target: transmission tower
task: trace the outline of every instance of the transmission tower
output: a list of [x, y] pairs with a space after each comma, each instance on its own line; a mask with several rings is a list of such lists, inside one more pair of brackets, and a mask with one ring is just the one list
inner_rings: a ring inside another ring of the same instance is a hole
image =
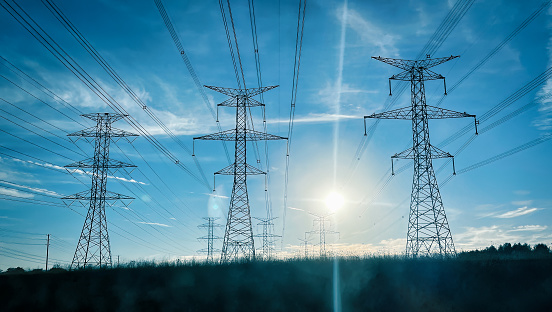
[[136, 167], [136, 166], [109, 158], [109, 147], [112, 140], [138, 135], [123, 130], [112, 128], [112, 123], [127, 116], [126, 115], [103, 113], [81, 115], [96, 122], [96, 126], [72, 133], [67, 136], [81, 138], [94, 138], [94, 157], [64, 166], [67, 168], [74, 168], [79, 170], [88, 171], [92, 178], [92, 184], [90, 190], [61, 198], [65, 200], [70, 200], [69, 206], [76, 201], [81, 202], [89, 201], [87, 214], [70, 268], [95, 266], [99, 267], [112, 266], [112, 261], [105, 209], [107, 201], [113, 202], [119, 200], [130, 200], [134, 198], [120, 194], [107, 191], [106, 187], [108, 175], [112, 169], [118, 170], [127, 167]]
[[256, 88], [239, 89], [204, 86], [217, 92], [230, 96], [229, 99], [217, 105], [217, 112], [219, 106], [236, 107], [236, 125], [234, 129], [194, 138], [201, 140], [212, 140], [235, 141], [235, 162], [215, 173], [223, 175], [233, 175], [234, 179], [221, 256], [221, 262], [226, 262], [236, 260], [241, 256], [247, 259], [255, 259], [254, 243], [247, 186], [247, 175], [267, 174], [261, 170], [247, 163], [246, 141], [275, 140], [281, 140], [286, 138], [253, 130], [248, 127], [248, 110], [252, 107], [264, 107], [264, 104], [252, 98], [257, 95], [277, 87], [271, 86]]
[[390, 94], [391, 96], [391, 80], [409, 81], [411, 85], [411, 106], [363, 117], [366, 118], [412, 120], [413, 146], [404, 151], [392, 156], [392, 164], [394, 158], [409, 159], [414, 159], [414, 170], [406, 248], [406, 256], [432, 255], [438, 253], [445, 256], [455, 255], [455, 249], [432, 164], [432, 159], [441, 158], [452, 158], [454, 175], [454, 158], [450, 153], [445, 152], [430, 144], [428, 120], [435, 119], [473, 117], [475, 121], [477, 135], [477, 122], [474, 115], [426, 105], [424, 81], [431, 80], [443, 79], [446, 93], [445, 77], [428, 69], [458, 57], [454, 56], [431, 59], [429, 54], [426, 59], [418, 60], [407, 60], [377, 57], [372, 58], [399, 68], [404, 71], [389, 78]]
[[272, 258], [272, 253], [274, 249], [274, 244], [275, 240], [274, 239], [282, 236], [271, 233], [270, 228], [275, 225], [271, 222], [276, 218], [254, 218], [260, 221], [257, 225], [262, 226], [262, 234], [253, 235], [256, 237], [262, 237], [262, 256], [263, 260], [268, 260]]
[[313, 221], [313, 225], [318, 223], [320, 229], [307, 232], [304, 234], [319, 234], [319, 250], [320, 248], [319, 254], [320, 258], [327, 258], [326, 247], [326, 234], [339, 234], [339, 232], [328, 230], [326, 230], [325, 223], [331, 221], [327, 218], [332, 214], [326, 215], [319, 215], [312, 213], [311, 214], [316, 217]]
[[212, 246], [214, 241], [222, 238], [214, 235], [214, 228], [223, 226], [214, 222], [219, 218], [209, 217], [202, 218], [208, 222], [197, 226], [200, 228], [207, 228], [207, 236], [201, 237], [198, 239], [207, 240], [207, 248], [199, 250], [198, 252], [205, 253], [207, 254], [207, 262], [213, 262], [213, 254], [216, 250], [218, 253], [221, 249], [216, 249]]
[[304, 247], [304, 255], [305, 259], [308, 259], [308, 244], [310, 241], [310, 239], [308, 239], [307, 240], [306, 235], [308, 232], [305, 232], [305, 239], [299, 239]]

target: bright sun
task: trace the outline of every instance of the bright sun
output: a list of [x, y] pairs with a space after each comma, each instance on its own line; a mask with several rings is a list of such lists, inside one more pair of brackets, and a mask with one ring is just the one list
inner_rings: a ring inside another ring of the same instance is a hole
[[333, 212], [334, 212], [338, 210], [343, 206], [344, 202], [344, 198], [340, 194], [335, 192], [331, 192], [326, 199], [326, 206]]

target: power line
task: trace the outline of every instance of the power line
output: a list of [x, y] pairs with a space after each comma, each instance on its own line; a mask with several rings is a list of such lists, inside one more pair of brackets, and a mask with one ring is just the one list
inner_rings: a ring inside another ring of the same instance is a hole
[[58, 45], [56, 41], [49, 36], [16, 2], [12, 0], [17, 9], [6, 1], [8, 0], [3, 0], [0, 5], [57, 59], [95, 94], [110, 107], [118, 113], [122, 115], [127, 115], [126, 121], [142, 136], [175, 164], [186, 172], [192, 177], [209, 189], [211, 189], [209, 183], [197, 176], [188, 168], [154, 137], [139, 123], [131, 116], [129, 116], [125, 109], [110, 95], [73, 59]]
[[306, 0], [299, 0], [299, 5], [297, 23], [297, 27], [295, 47], [294, 67], [293, 72], [292, 87], [290, 105], [290, 114], [288, 126], [288, 141], [286, 157], [286, 163], [284, 181], [284, 190], [282, 227], [281, 248], [283, 251], [285, 233], [287, 209], [289, 174], [289, 168], [291, 148], [291, 143], [293, 135], [293, 129], [297, 94], [299, 78], [299, 73], [301, 57], [303, 39], [305, 20]]
[[[428, 55], [434, 54], [441, 46], [466, 14], [474, 2], [474, 0], [458, 0], [453, 7], [441, 22], [424, 47], [419, 53], [416, 59], [419, 59]], [[381, 121], [378, 119], [367, 128], [365, 122], [365, 132], [350, 163], [348, 173], [343, 186], [344, 187], [351, 181], [353, 176], [364, 153], [374, 134], [377, 127]], [[395, 97], [388, 97], [385, 102], [383, 110], [386, 111], [396, 104], [397, 100], [405, 91], [408, 85], [407, 83], [399, 82], [395, 89]]]
[[[190, 150], [154, 113], [136, 94], [99, 53], [69, 20], [51, 0], [42, 0], [43, 3], [56, 18], [70, 33], [81, 45], [96, 61], [115, 81], [131, 98], [134, 102], [148, 114], [163, 130], [170, 137], [189, 154], [191, 154]], [[209, 185], [202, 168], [197, 159], [192, 155], [195, 164], [206, 185]]]
[[[459, 86], [473, 73], [485, 64], [497, 53], [509, 42], [515, 37], [524, 29], [536, 18], [548, 7], [549, 7], [552, 1], [549, 1], [542, 3], [543, 4], [519, 25], [504, 39], [473, 67], [458, 81], [448, 90], [449, 93], [452, 92]], [[437, 102], [436, 106], [440, 106], [446, 97], [444, 94], [438, 102]]]
[[32, 85], [36, 88], [50, 97], [63, 105], [67, 108], [73, 109], [73, 112], [80, 116], [84, 113], [76, 107], [72, 105], [59, 96], [32, 77], [10, 62], [6, 59], [0, 55], [0, 57], [4, 62], [9, 64], [13, 69], [3, 64], [2, 65], [7, 68], [18, 76]]
[[[211, 103], [208, 98], [204, 90], [203, 85], [200, 81], [198, 76], [193, 67], [190, 61], [176, 32], [168, 14], [165, 9], [163, 4], [161, 0], [155, 0], [155, 3], [167, 29], [169, 32], [173, 41], [183, 60], [192, 78], [197, 89], [201, 96], [206, 107], [207, 107], [216, 123], [219, 131], [222, 131], [218, 117], [213, 108]], [[229, 164], [231, 163], [230, 154], [229, 156], [228, 148], [225, 142], [222, 142], [223, 147]]]

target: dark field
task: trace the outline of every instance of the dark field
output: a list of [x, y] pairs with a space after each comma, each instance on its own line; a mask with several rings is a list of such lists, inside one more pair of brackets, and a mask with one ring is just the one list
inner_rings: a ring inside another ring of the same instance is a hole
[[8, 272], [0, 274], [0, 297], [3, 311], [332, 311], [334, 307], [333, 298], [334, 267], [338, 267], [340, 301], [341, 311], [552, 311], [552, 259], [549, 253], [539, 255], [509, 256], [473, 252], [461, 254], [455, 259], [407, 259], [396, 257], [382, 257], [359, 259], [298, 260], [238, 263], [227, 265], [188, 264], [184, 265], [140, 265], [136, 267], [66, 271], [59, 269], [46, 272]]

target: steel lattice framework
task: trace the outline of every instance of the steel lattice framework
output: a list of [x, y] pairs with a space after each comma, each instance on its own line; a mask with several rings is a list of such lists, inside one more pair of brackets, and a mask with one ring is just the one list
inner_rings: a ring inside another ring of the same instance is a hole
[[71, 267], [86, 267], [95, 266], [99, 267], [112, 266], [112, 261], [105, 209], [106, 201], [129, 200], [134, 198], [111, 192], [106, 190], [107, 179], [110, 169], [119, 169], [127, 167], [137, 167], [131, 164], [109, 159], [109, 147], [112, 140], [137, 135], [118, 129], [112, 128], [112, 123], [126, 116], [125, 115], [104, 113], [84, 114], [83, 116], [96, 121], [96, 126], [70, 134], [67, 136], [81, 138], [94, 138], [94, 156], [85, 160], [76, 162], [65, 166], [67, 168], [74, 168], [80, 170], [89, 170], [92, 178], [92, 184], [90, 190], [61, 198], [65, 200], [69, 200], [71, 204], [77, 201], [89, 201], [89, 207], [72, 262]]
[[255, 254], [254, 242], [247, 185], [247, 175], [267, 174], [261, 170], [247, 163], [247, 142], [265, 140], [283, 140], [287, 138], [256, 131], [248, 128], [248, 107], [263, 107], [264, 104], [251, 98], [278, 86], [269, 86], [258, 88], [239, 89], [204, 86], [217, 92], [230, 96], [229, 99], [216, 106], [236, 107], [236, 127], [233, 129], [199, 137], [195, 137], [194, 140], [212, 140], [235, 141], [235, 162], [213, 174], [234, 175], [234, 181], [223, 242], [221, 257], [221, 262], [234, 261], [241, 257], [248, 259], [255, 259]]
[[[318, 215], [313, 213], [309, 213], [316, 217], [313, 221], [313, 225], [318, 222], [319, 228], [320, 229], [311, 231], [305, 232], [305, 234], [319, 234], [319, 254], [320, 258], [327, 258], [326, 245], [326, 234], [339, 234], [339, 232], [334, 231], [330, 230], [326, 230], [325, 222], [330, 222], [329, 216], [332, 214], [324, 215]], [[305, 255], [306, 253], [306, 247], [305, 245]]]
[[212, 263], [213, 261], [213, 252], [221, 250], [214, 248], [214, 241], [222, 238], [214, 235], [214, 228], [223, 226], [214, 222], [219, 218], [209, 217], [202, 218], [208, 222], [197, 226], [200, 228], [207, 228], [207, 236], [200, 237], [199, 239], [207, 241], [207, 248], [202, 249], [197, 251], [202, 253], [206, 253], [207, 256], [206, 261]]
[[[409, 81], [411, 85], [411, 107], [407, 107], [370, 115], [363, 118], [412, 120], [413, 146], [405, 151], [393, 155], [392, 158], [414, 159], [414, 170], [406, 248], [406, 256], [414, 256], [439, 254], [445, 256], [455, 255], [455, 248], [436, 179], [432, 164], [432, 159], [441, 158], [452, 158], [454, 168], [454, 159], [452, 155], [437, 148], [430, 143], [428, 119], [437, 119], [471, 117], [475, 119], [475, 115], [430, 106], [426, 104], [424, 81], [431, 80], [446, 79], [441, 75], [428, 69], [458, 57], [454, 56], [430, 59], [429, 54], [426, 59], [418, 60], [407, 60], [377, 57], [372, 58], [399, 68], [404, 71], [389, 78], [390, 92], [391, 96], [391, 80]], [[476, 135], [477, 133], [477, 120], [476, 125]]]
[[262, 256], [263, 260], [268, 260], [272, 258], [272, 253], [274, 249], [273, 245], [277, 237], [281, 237], [281, 235], [277, 235], [270, 232], [270, 228], [274, 226], [273, 220], [277, 218], [254, 218], [260, 221], [257, 225], [262, 226], [262, 234], [258, 234], [253, 236], [262, 238]]

